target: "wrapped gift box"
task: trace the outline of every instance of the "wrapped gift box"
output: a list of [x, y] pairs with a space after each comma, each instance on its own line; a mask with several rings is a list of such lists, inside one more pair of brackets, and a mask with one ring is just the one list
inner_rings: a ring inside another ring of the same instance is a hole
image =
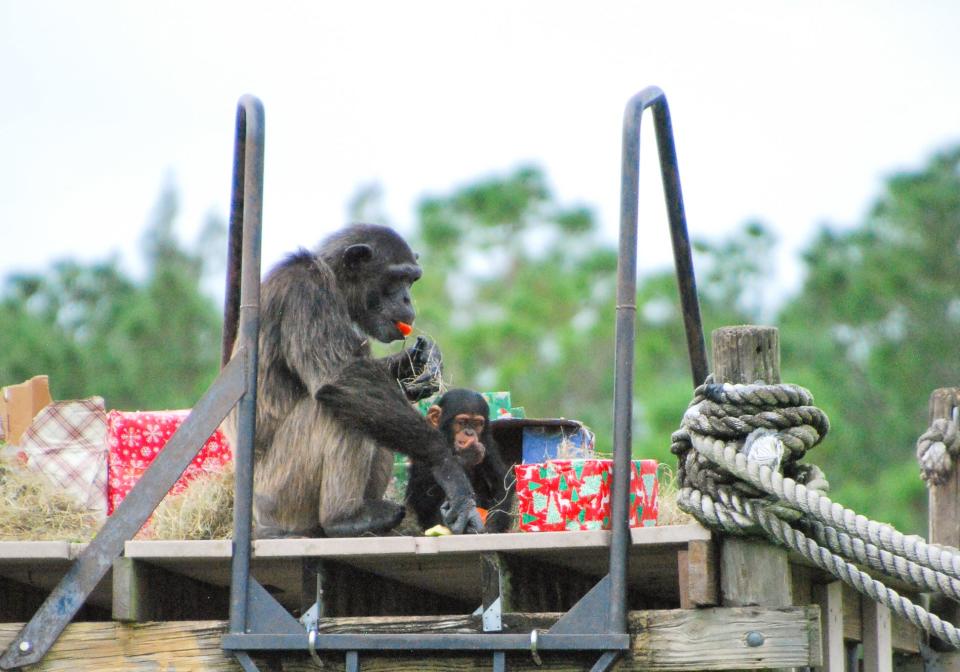
[[[107, 442], [109, 451], [107, 496], [108, 500], [108, 516], [119, 505], [183, 421], [189, 414], [189, 410], [150, 412], [127, 412], [109, 411], [107, 418]], [[190, 480], [202, 474], [221, 470], [232, 458], [232, 450], [219, 428], [208, 440], [171, 490], [172, 493], [180, 492]]]
[[19, 438], [20, 450], [29, 469], [43, 474], [60, 490], [74, 498], [78, 504], [95, 513], [99, 519], [107, 516], [107, 473], [106, 418], [103, 398], [93, 397], [87, 399], [53, 402], [48, 404], [39, 412]]
[[[579, 459], [575, 460], [554, 460], [533, 464], [521, 464], [515, 466], [517, 500], [519, 505], [519, 530], [528, 532], [602, 529], [610, 529], [610, 502], [613, 460]], [[656, 473], [658, 463], [654, 460], [633, 460], [632, 465], [629, 505], [631, 527], [656, 525], [658, 484]]]

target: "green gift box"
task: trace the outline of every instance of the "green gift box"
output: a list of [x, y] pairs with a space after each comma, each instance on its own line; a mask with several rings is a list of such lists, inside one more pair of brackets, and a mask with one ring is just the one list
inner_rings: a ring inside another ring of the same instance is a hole
[[[498, 391], [496, 392], [481, 392], [481, 394], [488, 403], [490, 411], [490, 420], [507, 417], [520, 418], [526, 417], [525, 416], [523, 407], [512, 407], [511, 393], [508, 391]], [[441, 394], [439, 394], [422, 400], [416, 403], [416, 407], [421, 414], [425, 415], [430, 406], [434, 404]]]

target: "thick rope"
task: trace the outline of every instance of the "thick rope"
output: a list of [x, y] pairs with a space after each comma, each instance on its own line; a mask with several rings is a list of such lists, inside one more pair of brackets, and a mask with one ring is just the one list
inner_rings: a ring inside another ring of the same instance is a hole
[[960, 648], [960, 632], [951, 624], [930, 613], [856, 567], [853, 561], [916, 586], [918, 590], [937, 592], [960, 600], [960, 551], [927, 543], [919, 537], [904, 535], [891, 526], [873, 521], [831, 501], [824, 493], [829, 486], [822, 472], [813, 465], [800, 465], [796, 461], [821, 440], [830, 427], [825, 415], [814, 406], [810, 392], [793, 385], [716, 385], [709, 382], [697, 389], [679, 430], [673, 434], [671, 451], [678, 455], [681, 489], [677, 504], [706, 525], [734, 534], [763, 536], [794, 551], [863, 594], [891, 609], [924, 631]]
[[927, 431], [920, 436], [917, 442], [917, 457], [921, 470], [921, 475], [928, 485], [945, 483], [953, 471], [957, 456], [960, 451], [960, 433], [956, 411], [951, 419], [938, 418], [933, 421]]

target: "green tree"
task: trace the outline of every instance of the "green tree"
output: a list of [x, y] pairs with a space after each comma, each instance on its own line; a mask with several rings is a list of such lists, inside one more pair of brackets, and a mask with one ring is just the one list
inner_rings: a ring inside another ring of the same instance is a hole
[[188, 408], [198, 399], [217, 373], [220, 319], [214, 303], [201, 292], [205, 263], [215, 243], [218, 252], [223, 249], [223, 223], [211, 217], [192, 252], [183, 248], [172, 231], [177, 212], [176, 192], [168, 186], [162, 193], [144, 238], [145, 278], [139, 281], [126, 276], [116, 259], [86, 265], [70, 260], [57, 262], [46, 272], [9, 275], [0, 291], [0, 300], [6, 319], [5, 329], [0, 330], [0, 382], [15, 383], [42, 372], [50, 375], [54, 395], [58, 398], [78, 398], [100, 394], [111, 408], [140, 409]]
[[[599, 451], [612, 450], [616, 261], [616, 248], [600, 235], [596, 218], [587, 207], [558, 204], [541, 169], [523, 165], [508, 174], [491, 177], [421, 202], [413, 238], [427, 271], [414, 289], [419, 315], [418, 326], [440, 343], [445, 353], [447, 383], [486, 390], [510, 389], [515, 404], [524, 406], [531, 417], [576, 417], [596, 431]], [[668, 443], [692, 394], [686, 346], [673, 271], [639, 278], [636, 344], [636, 383], [633, 437], [635, 454], [673, 462]], [[766, 273], [763, 268], [745, 263], [741, 271], [704, 292], [703, 310], [706, 327], [746, 321]], [[697, 260], [719, 278], [735, 250], [745, 249], [741, 256], [773, 247], [773, 238], [761, 224], [752, 223], [731, 240], [698, 243]]]
[[960, 323], [960, 147], [935, 155], [923, 169], [893, 175], [863, 223], [847, 231], [824, 227], [803, 257], [808, 273], [801, 293], [783, 309], [781, 319], [784, 362], [796, 372], [796, 382], [809, 386], [831, 418], [833, 429], [824, 447], [809, 456], [827, 469], [839, 501], [914, 532], [924, 532], [924, 490], [914, 456], [914, 443], [927, 424], [927, 400], [933, 388], [960, 385], [960, 360], [957, 356]]
[[574, 417], [593, 425], [609, 425], [613, 356], [612, 316], [616, 253], [601, 237], [593, 213], [585, 207], [558, 204], [541, 170], [523, 165], [508, 174], [490, 177], [455, 190], [451, 195], [424, 198], [418, 207], [419, 220], [412, 237], [427, 271], [415, 289], [420, 328], [442, 345], [445, 355], [447, 383], [485, 390], [510, 389], [515, 404], [524, 406], [529, 415], [544, 417]]

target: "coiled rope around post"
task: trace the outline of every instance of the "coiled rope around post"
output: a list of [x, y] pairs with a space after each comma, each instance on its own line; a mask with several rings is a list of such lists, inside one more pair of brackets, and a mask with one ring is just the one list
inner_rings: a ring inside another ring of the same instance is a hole
[[916, 604], [857, 567], [856, 562], [889, 577], [905, 581], [923, 591], [932, 591], [960, 600], [960, 550], [926, 543], [921, 537], [904, 535], [889, 525], [873, 521], [831, 501], [825, 494], [829, 486], [820, 468], [798, 463], [801, 458], [826, 435], [830, 425], [825, 414], [813, 405], [813, 396], [802, 387], [786, 384], [714, 384], [710, 378], [698, 388], [678, 431], [673, 434], [671, 451], [678, 456], [679, 506], [709, 527], [733, 534], [760, 536], [792, 550], [865, 595], [887, 607], [925, 632], [960, 648], [960, 630]]

